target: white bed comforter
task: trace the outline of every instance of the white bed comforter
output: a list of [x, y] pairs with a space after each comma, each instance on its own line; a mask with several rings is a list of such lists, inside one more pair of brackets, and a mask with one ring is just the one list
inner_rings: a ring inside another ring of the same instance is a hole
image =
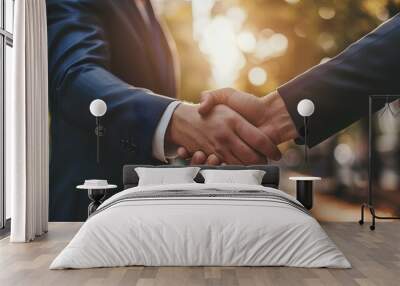
[[260, 186], [216, 184], [182, 184], [131, 188], [115, 195], [101, 205], [98, 212], [86, 221], [72, 240], [51, 264], [50, 269], [108, 267], [134, 265], [157, 266], [186, 266], [203, 265], [226, 266], [280, 266], [350, 268], [350, 264], [313, 217], [293, 206], [274, 199], [268, 200], [262, 198], [230, 197], [192, 197], [146, 198], [127, 200], [121, 199], [137, 192], [178, 190], [205, 191], [210, 188], [219, 191], [236, 191], [251, 190], [264, 191], [272, 195], [288, 199], [293, 202], [299, 204], [295, 199], [279, 190]]

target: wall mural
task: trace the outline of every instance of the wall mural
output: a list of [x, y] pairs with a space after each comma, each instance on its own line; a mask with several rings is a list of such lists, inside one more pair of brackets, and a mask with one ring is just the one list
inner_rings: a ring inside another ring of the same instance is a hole
[[[368, 114], [368, 104], [357, 104], [357, 93], [361, 93], [359, 85], [351, 85], [342, 80], [334, 87], [335, 75], [323, 76], [323, 69], [334, 64], [336, 56], [351, 44], [394, 16], [400, 10], [400, 2], [396, 0], [340, 1], [311, 1], [289, 0], [252, 1], [178, 0], [136, 1], [131, 5], [123, 8], [109, 1], [82, 1], [81, 5], [68, 4], [69, 9], [64, 9], [57, 0], [48, 0], [49, 84], [51, 127], [50, 204], [50, 221], [77, 221], [86, 219], [89, 200], [86, 192], [75, 190], [87, 179], [105, 179], [111, 187], [108, 196], [122, 188], [122, 167], [126, 164], [221, 164], [267, 164], [278, 165], [281, 169], [281, 189], [294, 195], [296, 185], [289, 177], [307, 175], [321, 177], [322, 181], [314, 182], [315, 198], [313, 213], [319, 220], [336, 221], [355, 221], [359, 216], [361, 203], [367, 199], [368, 165], [368, 122], [365, 118]], [[400, 212], [400, 143], [400, 102], [383, 98], [374, 103], [373, 132], [373, 140], [375, 205], [382, 214], [393, 215]], [[300, 99], [312, 99], [314, 109], [304, 117], [295, 110]], [[369, 50], [370, 63], [359, 63], [358, 70], [373, 69], [373, 53]], [[278, 135], [279, 118], [286, 119], [290, 127]], [[306, 161], [303, 147], [297, 144], [309, 137]], [[357, 45], [341, 54], [346, 59], [357, 49]], [[315, 66], [312, 71], [290, 83], [285, 83]], [[371, 81], [362, 74], [357, 79], [367, 86]], [[310, 85], [317, 79], [334, 88], [328, 89], [321, 84]], [[329, 106], [335, 110], [334, 116], [326, 117]], [[261, 102], [272, 111], [263, 112]], [[92, 207], [98, 196], [92, 192]], [[384, 26], [377, 34], [386, 32]]]

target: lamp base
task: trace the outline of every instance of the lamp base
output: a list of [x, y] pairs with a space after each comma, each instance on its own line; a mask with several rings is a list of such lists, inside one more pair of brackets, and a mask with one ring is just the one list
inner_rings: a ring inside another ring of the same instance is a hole
[[104, 189], [88, 189], [88, 196], [91, 202], [90, 203], [88, 207], [88, 217], [97, 210], [98, 207], [100, 206], [104, 199], [106, 194], [106, 190]]
[[312, 209], [313, 205], [313, 181], [305, 180], [299, 180], [297, 181], [296, 182], [296, 197], [298, 201], [302, 203], [305, 208], [309, 210]]
[[289, 180], [296, 181], [296, 198], [306, 209], [311, 210], [313, 207], [313, 182], [321, 180], [321, 178], [319, 177], [309, 177], [305, 176], [301, 177], [302, 176], [298, 177], [289, 177]]

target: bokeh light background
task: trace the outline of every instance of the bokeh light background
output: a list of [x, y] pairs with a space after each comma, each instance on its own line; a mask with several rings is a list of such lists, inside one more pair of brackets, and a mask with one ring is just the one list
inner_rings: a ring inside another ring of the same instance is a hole
[[[218, 1], [214, 0], [157, 0], [152, 2], [160, 17], [165, 23], [176, 45], [176, 52], [178, 56], [181, 76], [179, 98], [185, 100], [197, 103], [202, 90], [231, 86], [259, 96], [263, 96], [297, 75], [317, 64], [325, 62], [337, 54], [350, 44], [361, 37], [398, 12], [400, 8], [400, 0], [255, 0], [251, 1], [235, 0]], [[287, 179], [290, 175], [307, 174], [322, 176], [323, 180], [315, 185], [315, 202], [313, 212], [316, 217], [322, 220], [358, 221], [359, 217], [359, 206], [367, 197], [367, 120], [362, 120], [309, 151], [311, 170], [304, 168], [302, 148], [291, 143], [286, 143], [280, 146], [284, 156], [280, 162], [272, 162], [281, 166], [281, 189], [294, 194], [294, 184]], [[399, 103], [394, 103], [379, 112], [374, 119], [374, 155], [376, 159], [374, 178], [375, 201], [381, 214], [400, 214], [400, 126]]]

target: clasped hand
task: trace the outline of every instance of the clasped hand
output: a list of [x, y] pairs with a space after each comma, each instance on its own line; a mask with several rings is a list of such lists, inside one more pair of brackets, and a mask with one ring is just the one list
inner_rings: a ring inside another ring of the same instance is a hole
[[247, 93], [241, 92], [231, 88], [225, 88], [217, 90], [203, 92], [200, 105], [181, 103], [175, 111], [168, 129], [166, 140], [179, 146], [177, 152], [180, 157], [186, 159], [191, 157], [191, 164], [203, 164], [218, 165], [222, 163], [231, 164], [242, 164], [246, 165], [266, 163], [268, 159], [279, 160], [281, 157], [281, 153], [277, 146], [281, 143], [297, 137], [297, 132], [283, 101], [276, 91], [264, 97], [259, 98]]

